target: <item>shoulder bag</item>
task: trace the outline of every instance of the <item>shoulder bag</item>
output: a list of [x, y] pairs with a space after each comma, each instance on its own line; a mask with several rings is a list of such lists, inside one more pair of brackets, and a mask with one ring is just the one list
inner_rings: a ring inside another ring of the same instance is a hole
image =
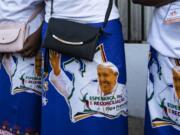
[[106, 13], [103, 26], [99, 28], [94, 27], [87, 24], [78, 23], [76, 22], [65, 19], [54, 18], [52, 17], [53, 11], [53, 0], [51, 2], [51, 17], [49, 21], [48, 27], [45, 40], [43, 46], [45, 48], [53, 50], [66, 55], [78, 58], [82, 58], [87, 60], [92, 61], [93, 59], [97, 44], [97, 42], [100, 37], [104, 32], [104, 30], [107, 24], [111, 11], [113, 3], [113, 0], [109, 0], [109, 4]]

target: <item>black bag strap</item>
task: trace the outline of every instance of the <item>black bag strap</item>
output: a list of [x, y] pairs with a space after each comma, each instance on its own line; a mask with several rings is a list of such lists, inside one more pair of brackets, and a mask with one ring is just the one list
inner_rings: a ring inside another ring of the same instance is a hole
[[51, 9], [50, 14], [52, 18], [53, 10], [53, 6], [54, 0], [51, 0]]
[[118, 9], [118, 0], [115, 0], [115, 4]]
[[[111, 10], [112, 12], [113, 2], [114, 0], [109, 0], [108, 8], [107, 9], [104, 20], [104, 24], [103, 24], [102, 28], [103, 30], [106, 26], [108, 22], [110, 16]], [[52, 17], [53, 12], [53, 8], [54, 0], [51, 0], [51, 9], [50, 14]], [[115, 0], [115, 5], [116, 3], [117, 5], [117, 0]]]
[[109, 0], [109, 2], [107, 10], [105, 15], [103, 27], [102, 26], [103, 30], [106, 26], [108, 22], [110, 15], [113, 5], [113, 0]]

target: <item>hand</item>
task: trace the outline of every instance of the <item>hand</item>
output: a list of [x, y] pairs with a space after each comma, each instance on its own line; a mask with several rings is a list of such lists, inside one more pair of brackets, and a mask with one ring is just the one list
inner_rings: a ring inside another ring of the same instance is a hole
[[20, 51], [18, 52], [21, 53], [23, 57], [33, 57], [37, 54], [39, 49], [40, 49], [41, 45], [41, 26], [39, 29], [27, 38], [24, 44], [24, 48]]
[[10, 53], [5, 53], [4, 56], [6, 59], [9, 59], [11, 55]]
[[53, 71], [54, 71], [54, 73], [57, 77], [59, 75], [61, 71], [60, 58], [60, 54], [54, 51], [50, 50], [49, 53], [51, 66]]

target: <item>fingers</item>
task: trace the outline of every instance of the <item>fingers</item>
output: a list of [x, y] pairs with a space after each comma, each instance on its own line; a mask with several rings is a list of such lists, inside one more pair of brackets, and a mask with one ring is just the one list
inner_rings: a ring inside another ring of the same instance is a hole
[[22, 56], [25, 57], [34, 57], [36, 55], [40, 48], [40, 44], [39, 46], [40, 43], [32, 41], [31, 41], [27, 39], [25, 43], [24, 48], [20, 51], [18, 52], [21, 53]]
[[10, 57], [11, 53], [5, 53], [4, 55], [8, 60]]
[[21, 53], [22, 56], [25, 57], [34, 57], [36, 55], [37, 51], [32, 49], [30, 49], [26, 50], [24, 52], [24, 49]]
[[20, 52], [23, 57], [31, 57], [35, 55], [32, 53], [34, 53], [32, 49], [28, 49], [24, 50], [24, 49]]
[[54, 59], [58, 58], [59, 60], [59, 53], [55, 51], [51, 50], [49, 50], [49, 53], [50, 59]]
[[24, 44], [24, 48], [20, 51], [18, 52], [21, 53], [23, 57], [34, 57], [37, 53], [39, 50], [41, 46], [41, 26], [39, 29], [29, 36], [26, 40]]
[[50, 50], [49, 51], [51, 55], [55, 55], [58, 54], [56, 51]]
[[49, 50], [49, 56], [52, 61], [52, 56], [53, 58], [52, 54], [53, 56], [52, 50]]

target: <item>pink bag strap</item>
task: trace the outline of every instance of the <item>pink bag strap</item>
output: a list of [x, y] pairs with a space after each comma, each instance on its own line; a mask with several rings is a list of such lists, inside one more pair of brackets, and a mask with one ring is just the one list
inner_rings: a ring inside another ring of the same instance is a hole
[[[26, 23], [26, 27], [30, 21], [31, 22], [34, 18], [35, 20], [35, 18], [44, 8], [44, 3], [42, 2], [43, 3], [39, 4], [33, 12], [32, 15], [31, 15]], [[26, 30], [25, 37], [25, 39], [29, 37], [30, 35], [29, 34], [29, 30]]]
[[42, 11], [44, 7], [44, 3], [39, 4], [38, 6], [29, 18], [27, 22], [28, 24], [30, 22]]

